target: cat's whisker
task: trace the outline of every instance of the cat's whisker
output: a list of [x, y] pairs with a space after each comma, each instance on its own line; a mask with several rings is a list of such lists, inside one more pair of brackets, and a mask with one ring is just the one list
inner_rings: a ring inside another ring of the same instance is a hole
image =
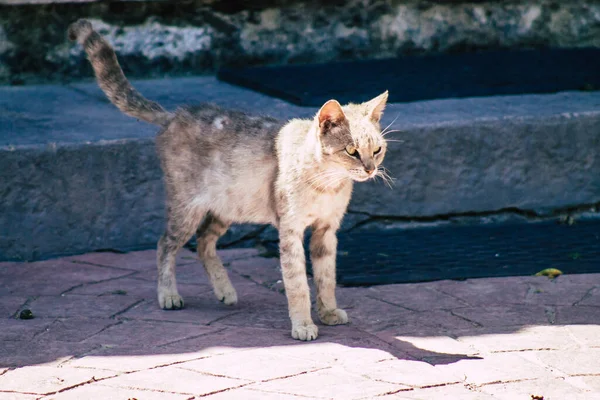
[[405, 140], [389, 139], [385, 139], [386, 142], [393, 142], [404, 143], [405, 141]]
[[393, 125], [399, 117], [401, 113], [398, 113], [398, 114], [391, 123], [386, 126], [387, 127], [383, 129], [381, 133], [383, 137], [385, 134], [385, 133], [389, 127]]
[[396, 130], [392, 130], [384, 132], [384, 134], [382, 131], [382, 137], [384, 137], [389, 134], [392, 133], [398, 132], [402, 132], [403, 131], [398, 129]]
[[384, 167], [378, 167], [376, 176], [378, 176], [382, 178], [382, 179], [387, 185], [391, 190], [394, 182], [394, 178], [389, 174], [387, 169]]

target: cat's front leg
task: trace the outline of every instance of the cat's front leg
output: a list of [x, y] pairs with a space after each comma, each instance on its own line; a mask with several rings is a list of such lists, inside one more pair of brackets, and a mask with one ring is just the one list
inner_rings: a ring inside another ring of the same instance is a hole
[[317, 290], [317, 310], [321, 322], [327, 325], [335, 325], [348, 323], [348, 318], [347, 313], [343, 310], [338, 308], [335, 295], [336, 281], [336, 262], [337, 242], [336, 231], [328, 223], [314, 225], [310, 245], [310, 251], [313, 270], [313, 274]]
[[291, 320], [292, 326], [291, 336], [295, 339], [307, 341], [316, 339], [318, 335], [318, 328], [313, 322], [311, 316], [311, 310], [310, 293], [307, 280], [303, 243], [303, 230], [283, 224], [279, 228], [280, 244], [280, 256], [284, 286], [288, 302], [289, 315]]

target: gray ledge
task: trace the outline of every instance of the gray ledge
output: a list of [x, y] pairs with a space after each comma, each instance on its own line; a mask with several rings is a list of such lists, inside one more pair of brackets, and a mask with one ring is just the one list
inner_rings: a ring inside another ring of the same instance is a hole
[[[357, 184], [350, 208], [354, 213], [386, 217], [434, 219], [441, 216], [494, 212], [500, 210], [520, 210], [541, 215], [549, 215], [556, 211], [600, 202], [600, 92], [441, 100], [389, 105], [383, 121], [384, 127], [397, 117], [390, 129], [402, 131], [388, 135], [399, 142], [392, 142], [384, 164], [396, 181], [392, 190], [380, 182]], [[162, 232], [164, 221], [163, 189], [160, 169], [153, 145], [155, 128], [122, 115], [108, 103], [93, 82], [67, 86], [0, 87], [0, 260], [29, 260], [109, 248], [126, 250], [153, 246]], [[211, 101], [225, 106], [284, 118], [312, 116], [317, 109], [300, 107], [218, 81], [211, 77], [198, 77], [135, 82], [140, 92], [172, 109], [178, 104]], [[238, 236], [248, 231], [236, 230]]]

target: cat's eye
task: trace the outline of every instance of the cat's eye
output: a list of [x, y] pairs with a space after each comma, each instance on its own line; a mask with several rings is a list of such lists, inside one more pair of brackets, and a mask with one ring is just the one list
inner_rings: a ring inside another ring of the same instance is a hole
[[375, 155], [381, 152], [382, 149], [380, 145], [379, 147], [376, 148], [373, 152], [374, 156]]
[[357, 156], [358, 155], [357, 150], [354, 146], [350, 145], [346, 146], [346, 151], [349, 155], [353, 156]]

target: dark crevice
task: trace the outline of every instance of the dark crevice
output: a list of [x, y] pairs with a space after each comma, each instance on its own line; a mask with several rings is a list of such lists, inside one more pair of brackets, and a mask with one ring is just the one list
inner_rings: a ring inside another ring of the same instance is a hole
[[465, 321], [470, 323], [474, 326], [478, 328], [484, 327], [483, 326], [483, 325], [475, 321], [463, 316], [459, 315], [455, 313], [451, 310], [447, 311], [452, 315]]
[[[179, 339], [166, 343], [162, 344], [156, 347], [165, 347], [180, 342], [194, 339], [208, 335], [215, 335], [229, 328], [223, 328], [218, 330], [214, 331], [207, 332], [200, 334], [183, 338]], [[174, 363], [165, 364], [165, 366], [175, 364], [180, 362], [176, 362]], [[208, 356], [203, 356], [205, 357], [199, 357], [198, 359], [206, 358]]]
[[124, 313], [125, 313], [145, 301], [145, 299], [140, 299], [142, 300], [139, 300], [122, 310], [114, 314], [109, 317], [110, 319], [114, 319], [118, 316]]
[[102, 283], [129, 277], [138, 273], [139, 272], [135, 271], [134, 272], [122, 276], [105, 279], [101, 280], [82, 283], [74, 286], [64, 291], [59, 295], [62, 296], [79, 288], [91, 285]]
[[582, 302], [588, 298], [592, 296], [592, 292], [594, 292], [597, 287], [598, 286], [593, 286], [595, 287], [590, 288], [581, 298], [572, 304], [572, 306], [577, 306]]
[[364, 215], [370, 218], [359, 222], [345, 232], [350, 232], [355, 229], [373, 222], [382, 222], [389, 221], [393, 222], [420, 223], [451, 222], [455, 219], [460, 218], [479, 218], [508, 215], [510, 214], [520, 216], [532, 221], [551, 219], [586, 212], [592, 209], [597, 210], [600, 206], [600, 202], [585, 204], [554, 209], [546, 213], [533, 210], [527, 210], [511, 207], [490, 211], [439, 214], [428, 216], [413, 216], [391, 215], [375, 215], [362, 211], [349, 209], [348, 214]]
[[367, 295], [365, 297], [394, 306], [405, 310], [419, 313], [421, 311], [414, 309], [404, 306], [385, 300], [373, 296]]

